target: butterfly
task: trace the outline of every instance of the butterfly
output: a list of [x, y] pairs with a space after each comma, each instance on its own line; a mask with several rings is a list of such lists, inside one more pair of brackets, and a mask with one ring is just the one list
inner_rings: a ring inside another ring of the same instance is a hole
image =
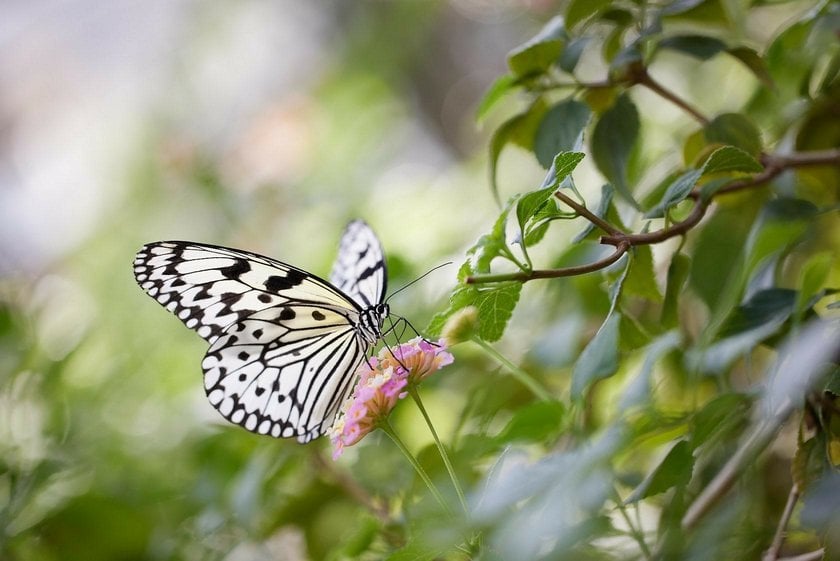
[[325, 433], [352, 389], [355, 371], [382, 336], [383, 323], [390, 311], [384, 299], [387, 282], [385, 256], [379, 239], [365, 222], [358, 220], [348, 223], [341, 238], [338, 254], [328, 281], [296, 267], [254, 253], [218, 246], [182, 241], [164, 241], [147, 244], [137, 252], [134, 262], [134, 276], [142, 289], [211, 344], [202, 362], [204, 386], [209, 401], [227, 420], [253, 432], [307, 442]]

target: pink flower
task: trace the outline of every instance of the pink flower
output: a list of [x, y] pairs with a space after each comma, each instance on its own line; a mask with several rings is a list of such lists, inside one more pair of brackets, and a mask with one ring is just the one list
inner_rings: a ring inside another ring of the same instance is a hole
[[435, 344], [419, 337], [391, 349], [384, 347], [378, 355], [362, 363], [357, 370], [359, 379], [350, 398], [343, 404], [341, 410], [329, 432], [330, 439], [334, 448], [333, 459], [337, 459], [343, 451], [343, 447], [354, 445], [386, 419], [399, 400], [407, 396], [406, 387], [416, 385], [432, 373], [453, 362], [453, 356], [447, 351], [444, 339]]

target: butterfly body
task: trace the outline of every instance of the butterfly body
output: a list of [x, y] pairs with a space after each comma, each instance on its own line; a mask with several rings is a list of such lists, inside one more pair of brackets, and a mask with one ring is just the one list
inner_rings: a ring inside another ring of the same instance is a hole
[[179, 241], [154, 242], [143, 247], [135, 258], [134, 275], [140, 287], [211, 344], [202, 362], [206, 394], [211, 404], [227, 419], [251, 431], [276, 437], [296, 437], [303, 443], [325, 433], [351, 389], [356, 368], [382, 336], [382, 325], [390, 310], [384, 302], [386, 271], [382, 246], [371, 229], [362, 221], [353, 221], [346, 227], [329, 281], [292, 266], [260, 255], [225, 247]]

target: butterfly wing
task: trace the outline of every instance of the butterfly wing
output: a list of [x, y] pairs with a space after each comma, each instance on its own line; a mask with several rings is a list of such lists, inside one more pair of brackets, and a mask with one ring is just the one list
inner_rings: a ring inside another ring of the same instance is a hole
[[357, 312], [314, 304], [296, 303], [262, 310], [230, 326], [209, 349], [202, 363], [208, 400], [227, 419], [253, 432], [280, 437], [297, 437], [300, 442], [306, 442], [323, 434], [330, 427], [339, 408], [349, 395], [356, 368], [363, 360], [370, 345], [353, 329], [358, 320]]
[[232, 324], [256, 312], [290, 302], [312, 302], [342, 308], [356, 309], [357, 305], [328, 283], [311, 274], [291, 266], [257, 254], [218, 246], [179, 241], [166, 241], [147, 244], [137, 253], [134, 263], [135, 278], [142, 289], [179, 318], [187, 326], [212, 344]]
[[355, 371], [371, 345], [357, 330], [361, 311], [355, 301], [324, 280], [289, 265], [253, 253], [217, 246], [177, 241], [149, 243], [139, 251], [135, 260], [135, 276], [142, 289], [212, 344], [202, 363], [208, 400], [225, 418], [253, 432], [280, 437], [296, 437], [303, 443], [323, 434], [331, 425], [337, 411], [350, 392]]
[[342, 236], [337, 257], [330, 275], [330, 282], [351, 298], [362, 308], [368, 308], [382, 302], [386, 291], [387, 275], [384, 252], [379, 240], [373, 231], [364, 221], [356, 220], [348, 224]]

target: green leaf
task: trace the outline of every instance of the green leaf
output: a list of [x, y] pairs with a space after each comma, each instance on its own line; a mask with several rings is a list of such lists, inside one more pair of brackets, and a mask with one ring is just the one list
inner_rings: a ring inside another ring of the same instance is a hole
[[580, 140], [590, 117], [589, 108], [584, 104], [572, 99], [570, 99], [559, 103], [546, 112], [537, 130], [534, 143], [534, 151], [540, 164], [545, 168], [549, 168], [558, 153], [568, 151], [579, 150]]
[[566, 10], [565, 17], [566, 25], [569, 30], [573, 29], [577, 24], [590, 18], [611, 4], [611, 0], [571, 0]]
[[674, 445], [663, 460], [627, 498], [626, 503], [633, 503], [666, 491], [674, 486], [685, 486], [690, 481], [694, 465], [694, 458], [691, 447], [687, 441], [681, 440]]
[[572, 39], [566, 46], [563, 51], [558, 62], [558, 66], [564, 71], [570, 74], [573, 73], [578, 64], [581, 57], [586, 46], [592, 38], [583, 36]]
[[702, 169], [693, 169], [685, 172], [676, 178], [668, 187], [665, 192], [661, 201], [652, 209], [645, 214], [645, 218], [656, 218], [663, 217], [669, 209], [685, 199], [691, 192], [703, 173]]
[[661, 316], [661, 322], [663, 326], [669, 328], [677, 326], [679, 319], [678, 311], [680, 298], [691, 268], [692, 259], [687, 255], [682, 253], [678, 253], [673, 257], [668, 269], [666, 291]]
[[517, 282], [495, 284], [490, 288], [485, 287], [479, 288], [475, 285], [464, 284], [459, 286], [450, 297], [450, 303], [448, 309], [434, 316], [426, 330], [433, 336], [439, 336], [447, 320], [457, 311], [468, 306], [475, 306], [478, 311], [478, 335], [483, 339], [490, 342], [496, 341], [501, 338], [518, 300], [522, 284]]
[[480, 121], [484, 119], [492, 107], [494, 107], [497, 103], [501, 99], [519, 85], [517, 77], [509, 74], [496, 78], [496, 80], [485, 93], [478, 105], [476, 112], [476, 120]]
[[799, 199], [789, 198], [778, 198], [770, 201], [765, 205], [747, 240], [747, 272], [749, 273], [769, 256], [795, 243], [806, 231], [818, 210], [811, 202]]
[[734, 146], [724, 146], [714, 151], [706, 161], [703, 167], [703, 174], [709, 174], [727, 172], [750, 173], [757, 173], [763, 171], [763, 167], [755, 158], [745, 151]]
[[517, 441], [536, 442], [541, 442], [557, 436], [562, 432], [565, 415], [565, 407], [562, 403], [555, 401], [539, 401], [519, 409], [496, 438], [500, 444], [504, 444]]
[[678, 35], [663, 39], [659, 42], [658, 47], [677, 51], [701, 60], [707, 60], [726, 50], [727, 46], [724, 42], [719, 39], [713, 37], [702, 35]]
[[572, 374], [571, 396], [573, 400], [582, 399], [584, 390], [596, 381], [610, 377], [617, 371], [619, 363], [619, 330], [621, 319], [621, 314], [613, 311], [607, 318], [589, 343], [582, 352], [574, 367]]
[[693, 450], [709, 441], [711, 438], [742, 426], [747, 420], [750, 408], [750, 401], [745, 395], [734, 393], [726, 393], [713, 398], [691, 417], [691, 434], [690, 443]]
[[[600, 218], [605, 218], [611, 203], [614, 191], [611, 185], [605, 183], [601, 188], [601, 197], [597, 208], [595, 209], [594, 214]], [[572, 243], [576, 244], [582, 241], [595, 229], [595, 225], [591, 222], [587, 221], [585, 228], [572, 239]]]
[[512, 117], [499, 126], [494, 132], [490, 142], [489, 170], [491, 190], [496, 201], [500, 204], [499, 192], [497, 178], [498, 161], [502, 151], [507, 144], [514, 143], [528, 150], [532, 149], [535, 132], [546, 109], [546, 105], [542, 98], [538, 98], [531, 104], [527, 110]]
[[525, 43], [514, 49], [508, 55], [508, 65], [514, 75], [518, 77], [530, 76], [542, 73], [557, 60], [563, 49], [566, 36], [563, 18], [558, 16], [548, 22], [537, 35]]
[[618, 405], [619, 411], [624, 411], [651, 401], [652, 394], [650, 380], [654, 365], [666, 354], [679, 346], [682, 338], [678, 330], [672, 330], [657, 338], [646, 347], [643, 354], [645, 358], [642, 366], [637, 374], [625, 390]]
[[732, 48], [727, 50], [728, 54], [741, 62], [766, 86], [771, 89], [775, 89], [775, 83], [764, 60], [755, 50], [745, 47]]
[[626, 94], [622, 94], [611, 108], [602, 114], [594, 129], [591, 141], [592, 154], [597, 167], [610, 181], [615, 187], [618, 193], [628, 202], [639, 210], [639, 205], [632, 196], [627, 178], [627, 169], [633, 149], [638, 137], [640, 126], [638, 113], [634, 104]]
[[647, 245], [633, 247], [632, 258], [629, 264], [630, 269], [624, 284], [624, 291], [630, 294], [658, 302], [662, 299], [658, 286], [655, 279], [655, 273], [651, 246]]
[[716, 117], [704, 127], [704, 132], [707, 142], [731, 145], [739, 148], [756, 157], [761, 153], [763, 146], [759, 130], [746, 115], [735, 113], [727, 113]]
[[819, 480], [821, 476], [828, 472], [829, 465], [826, 454], [826, 434], [818, 431], [817, 434], [809, 439], [804, 441], [800, 438], [791, 466], [791, 473], [793, 481], [801, 492], [808, 490], [812, 484]]
[[802, 318], [807, 310], [813, 305], [812, 300], [819, 292], [828, 278], [835, 260], [833, 255], [829, 252], [824, 252], [813, 256], [806, 262], [802, 269], [800, 276], [800, 289], [797, 295], [795, 307], [795, 313], [797, 318]]

